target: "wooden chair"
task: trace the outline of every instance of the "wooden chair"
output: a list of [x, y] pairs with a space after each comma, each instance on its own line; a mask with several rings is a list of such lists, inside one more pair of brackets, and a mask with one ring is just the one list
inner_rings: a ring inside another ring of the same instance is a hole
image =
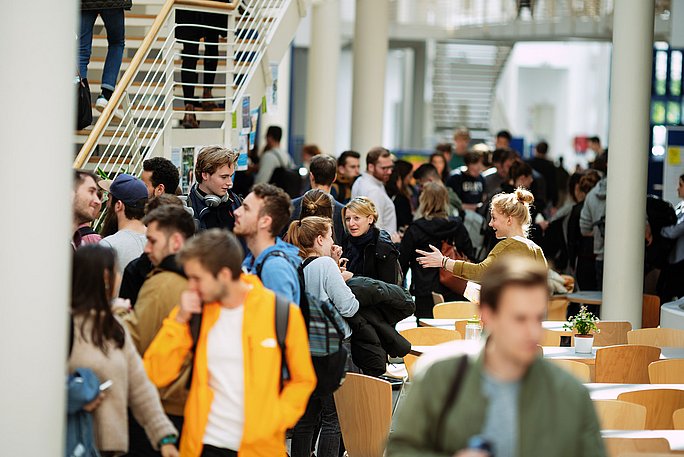
[[443, 295], [438, 293], [432, 292], [433, 304], [435, 305], [440, 304], [445, 302]]
[[627, 321], [600, 321], [597, 325], [600, 332], [594, 334], [594, 346], [598, 347], [627, 344], [627, 334], [632, 328], [631, 323]]
[[654, 328], [660, 326], [660, 309], [661, 305], [659, 297], [655, 295], [643, 294], [642, 311], [642, 328]]
[[628, 392], [624, 392], [618, 396], [618, 400], [639, 404], [645, 406], [647, 411], [646, 418], [646, 429], [651, 430], [667, 430], [674, 429], [673, 416], [674, 412], [679, 409], [684, 408], [684, 390], [674, 389], [655, 389], [651, 390], [645, 390]]
[[608, 457], [620, 457], [625, 454], [634, 453], [646, 453], [650, 456], [656, 453], [664, 453], [666, 454], [670, 452], [670, 446], [668, 440], [664, 438], [605, 438], [604, 443]]
[[673, 416], [673, 421], [674, 429], [677, 430], [684, 430], [684, 407], [683, 409], [679, 409], [674, 411]]
[[566, 336], [570, 337], [571, 341], [571, 345], [574, 345], [574, 333], [567, 331], [560, 331], [552, 330], [544, 328], [543, 330], [541, 344], [543, 346], [552, 346], [556, 347], [560, 346], [560, 341], [562, 336]]
[[437, 327], [419, 327], [403, 330], [399, 333], [410, 342], [412, 346], [430, 346], [439, 344], [450, 341], [462, 339], [462, 335], [458, 331]]
[[413, 367], [418, 358], [420, 357], [412, 354], [407, 354], [407, 355], [403, 357], [404, 364], [408, 375], [408, 379], [411, 380], [413, 379]]
[[670, 359], [666, 360], [660, 360], [650, 363], [648, 369], [650, 382], [653, 384], [684, 384], [684, 359]]
[[551, 296], [548, 302], [547, 315], [546, 320], [565, 321], [567, 317], [567, 310], [569, 303], [569, 301], [566, 296], [562, 295], [560, 296]]
[[642, 328], [644, 329], [633, 330], [627, 333], [628, 344], [637, 344], [661, 347], [684, 347], [684, 330], [668, 328]]
[[465, 336], [465, 331], [468, 319], [457, 319], [455, 322], [455, 330], [459, 332], [462, 336]]
[[594, 400], [593, 402], [602, 429], [609, 430], [645, 430], [647, 410], [643, 405], [617, 400]]
[[660, 348], [650, 346], [632, 345], [616, 345], [597, 349], [595, 363], [595, 382], [600, 383], [627, 383], [640, 384], [649, 383], [648, 369], [648, 365], [652, 362], [659, 360], [661, 352]]
[[349, 457], [383, 457], [386, 442], [390, 429], [392, 414], [392, 388], [389, 382], [376, 378], [354, 373], [347, 373], [346, 378], [342, 385], [334, 394], [335, 402], [342, 435]]
[[467, 319], [480, 315], [479, 305], [468, 301], [457, 301], [453, 302], [449, 302], [438, 304], [433, 307], [433, 317], [440, 319], [456, 319], [463, 318]]
[[666, 457], [681, 456], [681, 453], [671, 452], [666, 453], [660, 452], [656, 453], [648, 452], [628, 452], [626, 453], [620, 453], [618, 457]]
[[582, 383], [587, 383], [591, 382], [591, 375], [589, 366], [586, 364], [575, 360], [557, 359], [548, 359], [548, 361], [570, 373]]

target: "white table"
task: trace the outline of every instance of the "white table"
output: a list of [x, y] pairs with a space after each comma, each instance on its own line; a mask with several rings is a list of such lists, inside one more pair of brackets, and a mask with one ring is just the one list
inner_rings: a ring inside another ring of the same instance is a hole
[[[624, 384], [602, 383], [585, 383], [585, 387], [589, 390], [592, 400], [616, 400], [620, 394], [627, 392], [660, 389], [671, 389], [684, 390], [684, 384]], [[684, 430], [680, 433], [684, 434]]]
[[603, 438], [665, 438], [669, 443], [672, 451], [684, 451], [684, 431], [678, 430], [642, 430], [636, 431], [614, 430], [602, 430], [601, 433]]
[[[419, 320], [419, 326], [430, 327], [440, 327], [452, 329], [454, 328], [457, 321], [465, 321], [469, 319], [457, 319], [453, 318], [449, 319], [421, 318]], [[564, 321], [543, 321], [541, 326], [545, 329], [556, 331], [565, 331], [562, 326], [568, 322]]]
[[[589, 364], [593, 363], [592, 360], [595, 360], [596, 352], [598, 348], [594, 347], [591, 354], [577, 354], [574, 347], [552, 347], [544, 346], [543, 349], [545, 358], [554, 359], [561, 359], [580, 360]], [[674, 347], [662, 347], [660, 359], [684, 359], [684, 348]]]

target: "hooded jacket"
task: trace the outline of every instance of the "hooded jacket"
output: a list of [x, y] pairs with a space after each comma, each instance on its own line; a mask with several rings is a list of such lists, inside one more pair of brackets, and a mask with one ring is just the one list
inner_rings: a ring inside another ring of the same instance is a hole
[[[132, 340], [142, 357], [162, 326], [164, 320], [179, 303], [182, 292], [187, 289], [188, 282], [182, 269], [175, 261], [175, 255], [169, 255], [156, 267], [149, 274], [140, 291], [136, 306], [133, 311], [125, 316], [124, 320], [130, 332]], [[190, 372], [190, 357], [185, 362], [178, 378], [167, 386], [158, 390], [165, 412], [171, 415], [182, 416], [188, 393], [186, 387]]]
[[[363, 269], [349, 270], [356, 275], [376, 279], [391, 284], [395, 284], [399, 285], [403, 284], [403, 277], [401, 268], [398, 261], [399, 253], [391, 239], [389, 233], [374, 226], [368, 230], [374, 231], [374, 235], [371, 241], [363, 247], [362, 261]], [[343, 252], [344, 257], [349, 258], [352, 250], [352, 237], [350, 236], [344, 241]]]
[[415, 313], [415, 305], [408, 291], [399, 286], [364, 277], [355, 277], [346, 282], [359, 302], [359, 310], [354, 316], [346, 319], [352, 330], [351, 344], [352, 360], [366, 374], [373, 376], [379, 376], [385, 373], [388, 355], [392, 357], [402, 357], [409, 353], [412, 345], [396, 331], [395, 326], [397, 322]]
[[605, 217], [606, 213], [607, 178], [603, 177], [598, 183], [587, 195], [580, 216], [580, 228], [582, 233], [588, 235], [593, 234], [594, 240], [594, 253], [599, 261], [603, 260], [604, 250]]
[[252, 253], [248, 253], [243, 263], [243, 270], [249, 273], [259, 276], [264, 286], [294, 303], [299, 305], [300, 299], [300, 286], [298, 272], [297, 270], [302, 261], [299, 255], [299, 249], [295, 246], [285, 242], [281, 239], [277, 237], [274, 245], [267, 248], [255, 259]]
[[442, 242], [447, 242], [455, 246], [456, 250], [470, 259], [474, 259], [475, 253], [468, 232], [460, 218], [452, 217], [447, 219], [443, 218], [428, 219], [422, 218], [415, 220], [409, 227], [405, 233], [401, 243], [399, 260], [402, 271], [406, 271], [411, 267], [412, 281], [410, 288], [411, 293], [416, 296], [430, 296], [432, 291], [440, 293], [446, 292], [450, 294], [453, 293], [439, 282], [439, 268], [424, 268], [417, 263], [417, 256], [416, 249], [430, 251], [429, 244], [441, 249]]

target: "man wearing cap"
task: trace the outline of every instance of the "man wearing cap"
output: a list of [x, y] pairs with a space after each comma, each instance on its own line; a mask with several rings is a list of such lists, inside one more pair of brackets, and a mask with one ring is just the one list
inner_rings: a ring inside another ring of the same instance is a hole
[[128, 263], [142, 254], [146, 243], [146, 228], [142, 221], [148, 197], [148, 191], [146, 185], [140, 180], [128, 174], [120, 174], [113, 181], [107, 180], [97, 182], [100, 187], [109, 193], [109, 197], [107, 201], [107, 213], [105, 223], [105, 233], [110, 235], [102, 239], [99, 243], [115, 250], [117, 255], [119, 272], [121, 273]]

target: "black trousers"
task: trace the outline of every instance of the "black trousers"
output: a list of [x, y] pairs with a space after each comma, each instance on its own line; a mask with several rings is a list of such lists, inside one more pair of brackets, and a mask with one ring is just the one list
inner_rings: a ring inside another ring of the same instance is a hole
[[200, 457], [237, 457], [237, 452], [232, 450], [215, 447], [210, 445], [204, 444], [202, 452]]
[[[126, 457], [157, 457], [162, 456], [160, 452], [154, 450], [143, 428], [135, 419], [129, 410], [128, 416], [129, 422], [129, 451], [126, 455]], [[180, 436], [183, 427], [184, 417], [182, 416], [167, 415], [178, 431]]]

